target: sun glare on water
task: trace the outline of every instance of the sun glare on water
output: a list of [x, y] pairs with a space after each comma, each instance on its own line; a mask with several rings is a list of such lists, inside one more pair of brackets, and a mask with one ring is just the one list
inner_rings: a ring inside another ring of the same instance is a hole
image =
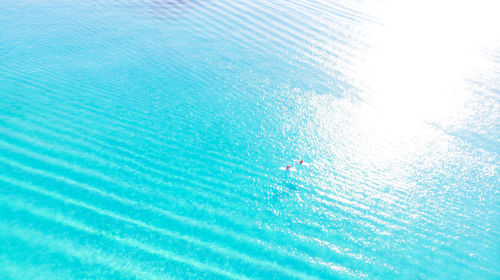
[[431, 121], [459, 121], [462, 116], [460, 109], [469, 96], [465, 88], [467, 80], [487, 70], [488, 62], [482, 55], [482, 50], [494, 46], [500, 35], [496, 30], [500, 23], [494, 12], [499, 10], [500, 6], [494, 2], [477, 1], [397, 1], [385, 7], [379, 16], [383, 23], [382, 27], [371, 35], [369, 41], [373, 49], [367, 52], [367, 57], [359, 61], [360, 85], [368, 96], [368, 102], [385, 122], [395, 124], [402, 122], [406, 126], [417, 119]]
[[[324, 102], [315, 101], [317, 135], [326, 142], [341, 142], [344, 148], [332, 147], [336, 158], [351, 165], [356, 164], [384, 169], [399, 168], [410, 163], [416, 165], [429, 160], [429, 166], [438, 165], [454, 157], [449, 141], [449, 137], [439, 129], [458, 128], [470, 117], [471, 111], [466, 108], [475, 97], [473, 81], [481, 79], [484, 73], [492, 73], [496, 64], [486, 54], [498, 48], [500, 44], [500, 19], [495, 12], [500, 11], [500, 2], [492, 1], [385, 1], [369, 8], [376, 21], [365, 25], [366, 43], [353, 58], [346, 71], [359, 93], [361, 102], [332, 101], [329, 106]], [[336, 119], [339, 110], [353, 118], [344, 123]]]
[[359, 160], [363, 162], [376, 160], [381, 165], [392, 163], [396, 166], [403, 164], [431, 161], [445, 161], [453, 158], [448, 137], [441, 132], [435, 130], [433, 126], [444, 128], [453, 127], [458, 128], [469, 118], [470, 110], [466, 110], [467, 105], [474, 97], [471, 81], [480, 79], [483, 73], [492, 72], [493, 63], [488, 60], [485, 52], [498, 46], [500, 35], [497, 28], [500, 24], [495, 12], [500, 10], [499, 2], [489, 1], [394, 1], [379, 9], [378, 17], [383, 24], [369, 35], [368, 44], [371, 48], [359, 59], [354, 71], [357, 86], [362, 92], [363, 102], [356, 109], [356, 125], [364, 146], [376, 147], [369, 153], [365, 153]]

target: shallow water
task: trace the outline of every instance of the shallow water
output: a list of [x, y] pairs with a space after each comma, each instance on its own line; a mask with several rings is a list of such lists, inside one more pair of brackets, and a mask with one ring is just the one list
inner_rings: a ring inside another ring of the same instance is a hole
[[[354, 1], [77, 1], [3, 1], [0, 6], [0, 279], [80, 279], [84, 278], [199, 279], [494, 279], [500, 277], [499, 219], [499, 82], [500, 48], [496, 16], [487, 2], [449, 6], [443, 4]], [[284, 172], [278, 169], [302, 157], [309, 166], [296, 166], [298, 172]], [[464, 15], [476, 20], [463, 22]]]

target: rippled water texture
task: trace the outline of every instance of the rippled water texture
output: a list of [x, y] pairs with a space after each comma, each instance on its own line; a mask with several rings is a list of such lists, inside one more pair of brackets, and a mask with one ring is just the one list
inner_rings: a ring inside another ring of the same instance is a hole
[[[500, 279], [499, 189], [500, 105], [500, 25], [494, 1], [472, 1], [468, 4], [442, 1], [264, 1], [114, 0], [64, 1], [4, 0], [0, 2], [0, 279], [445, 279]], [[295, 166], [298, 172], [284, 172], [279, 169], [302, 157], [309, 166]]]

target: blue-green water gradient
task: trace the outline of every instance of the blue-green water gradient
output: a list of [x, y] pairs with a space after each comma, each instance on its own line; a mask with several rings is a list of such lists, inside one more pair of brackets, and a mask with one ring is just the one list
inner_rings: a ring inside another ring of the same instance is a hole
[[[366, 3], [362, 1], [112, 1], [57, 1], [4, 0], [0, 4], [0, 279], [496, 279], [500, 278], [499, 217], [499, 83], [500, 47], [491, 44], [475, 51], [486, 61], [483, 66], [472, 59], [472, 70], [450, 78], [452, 86], [433, 83], [410, 61], [401, 69], [383, 51], [388, 36], [376, 35], [386, 31], [385, 3]], [[400, 51], [406, 46], [395, 36], [389, 45]], [[294, 164], [298, 172], [282, 172], [279, 167]], [[402, 61], [420, 54], [409, 49]], [[301, 157], [310, 165], [300, 166], [292, 161]], [[438, 62], [433, 60], [424, 69], [432, 70]]]

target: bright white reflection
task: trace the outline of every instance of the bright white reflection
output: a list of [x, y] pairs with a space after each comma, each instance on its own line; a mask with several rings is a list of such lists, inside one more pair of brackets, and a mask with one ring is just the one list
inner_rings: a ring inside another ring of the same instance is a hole
[[374, 48], [367, 52], [367, 58], [361, 59], [358, 72], [361, 86], [369, 96], [368, 103], [379, 111], [377, 115], [384, 119], [380, 120], [404, 128], [417, 119], [423, 119], [434, 121], [452, 118], [457, 122], [462, 116], [459, 110], [467, 98], [464, 82], [473, 75], [485, 70], [486, 62], [482, 54], [485, 48], [493, 47], [500, 36], [498, 27], [500, 22], [495, 12], [500, 10], [500, 5], [493, 1], [397, 1], [381, 8], [378, 17], [383, 22], [383, 27], [373, 33], [369, 39], [369, 44]]
[[370, 30], [364, 49], [352, 58], [352, 65], [348, 72], [360, 93], [362, 102], [353, 101], [347, 105], [335, 104], [345, 117], [350, 116], [344, 125], [338, 118], [339, 114], [333, 111], [334, 104], [316, 110], [318, 130], [317, 134], [326, 141], [341, 143], [347, 146], [336, 150], [336, 158], [343, 158], [347, 162], [394, 171], [394, 166], [398, 168], [406, 164], [425, 166], [427, 160], [427, 166], [437, 166], [444, 160], [449, 161], [458, 150], [450, 146], [448, 135], [432, 127], [458, 127], [472, 112], [464, 109], [474, 96], [470, 81], [480, 79], [483, 73], [491, 73], [495, 63], [484, 54], [500, 47], [500, 15], [500, 1], [400, 1], [384, 2], [376, 7], [371, 6], [369, 12], [373, 13], [377, 23], [367, 23], [365, 30]]

